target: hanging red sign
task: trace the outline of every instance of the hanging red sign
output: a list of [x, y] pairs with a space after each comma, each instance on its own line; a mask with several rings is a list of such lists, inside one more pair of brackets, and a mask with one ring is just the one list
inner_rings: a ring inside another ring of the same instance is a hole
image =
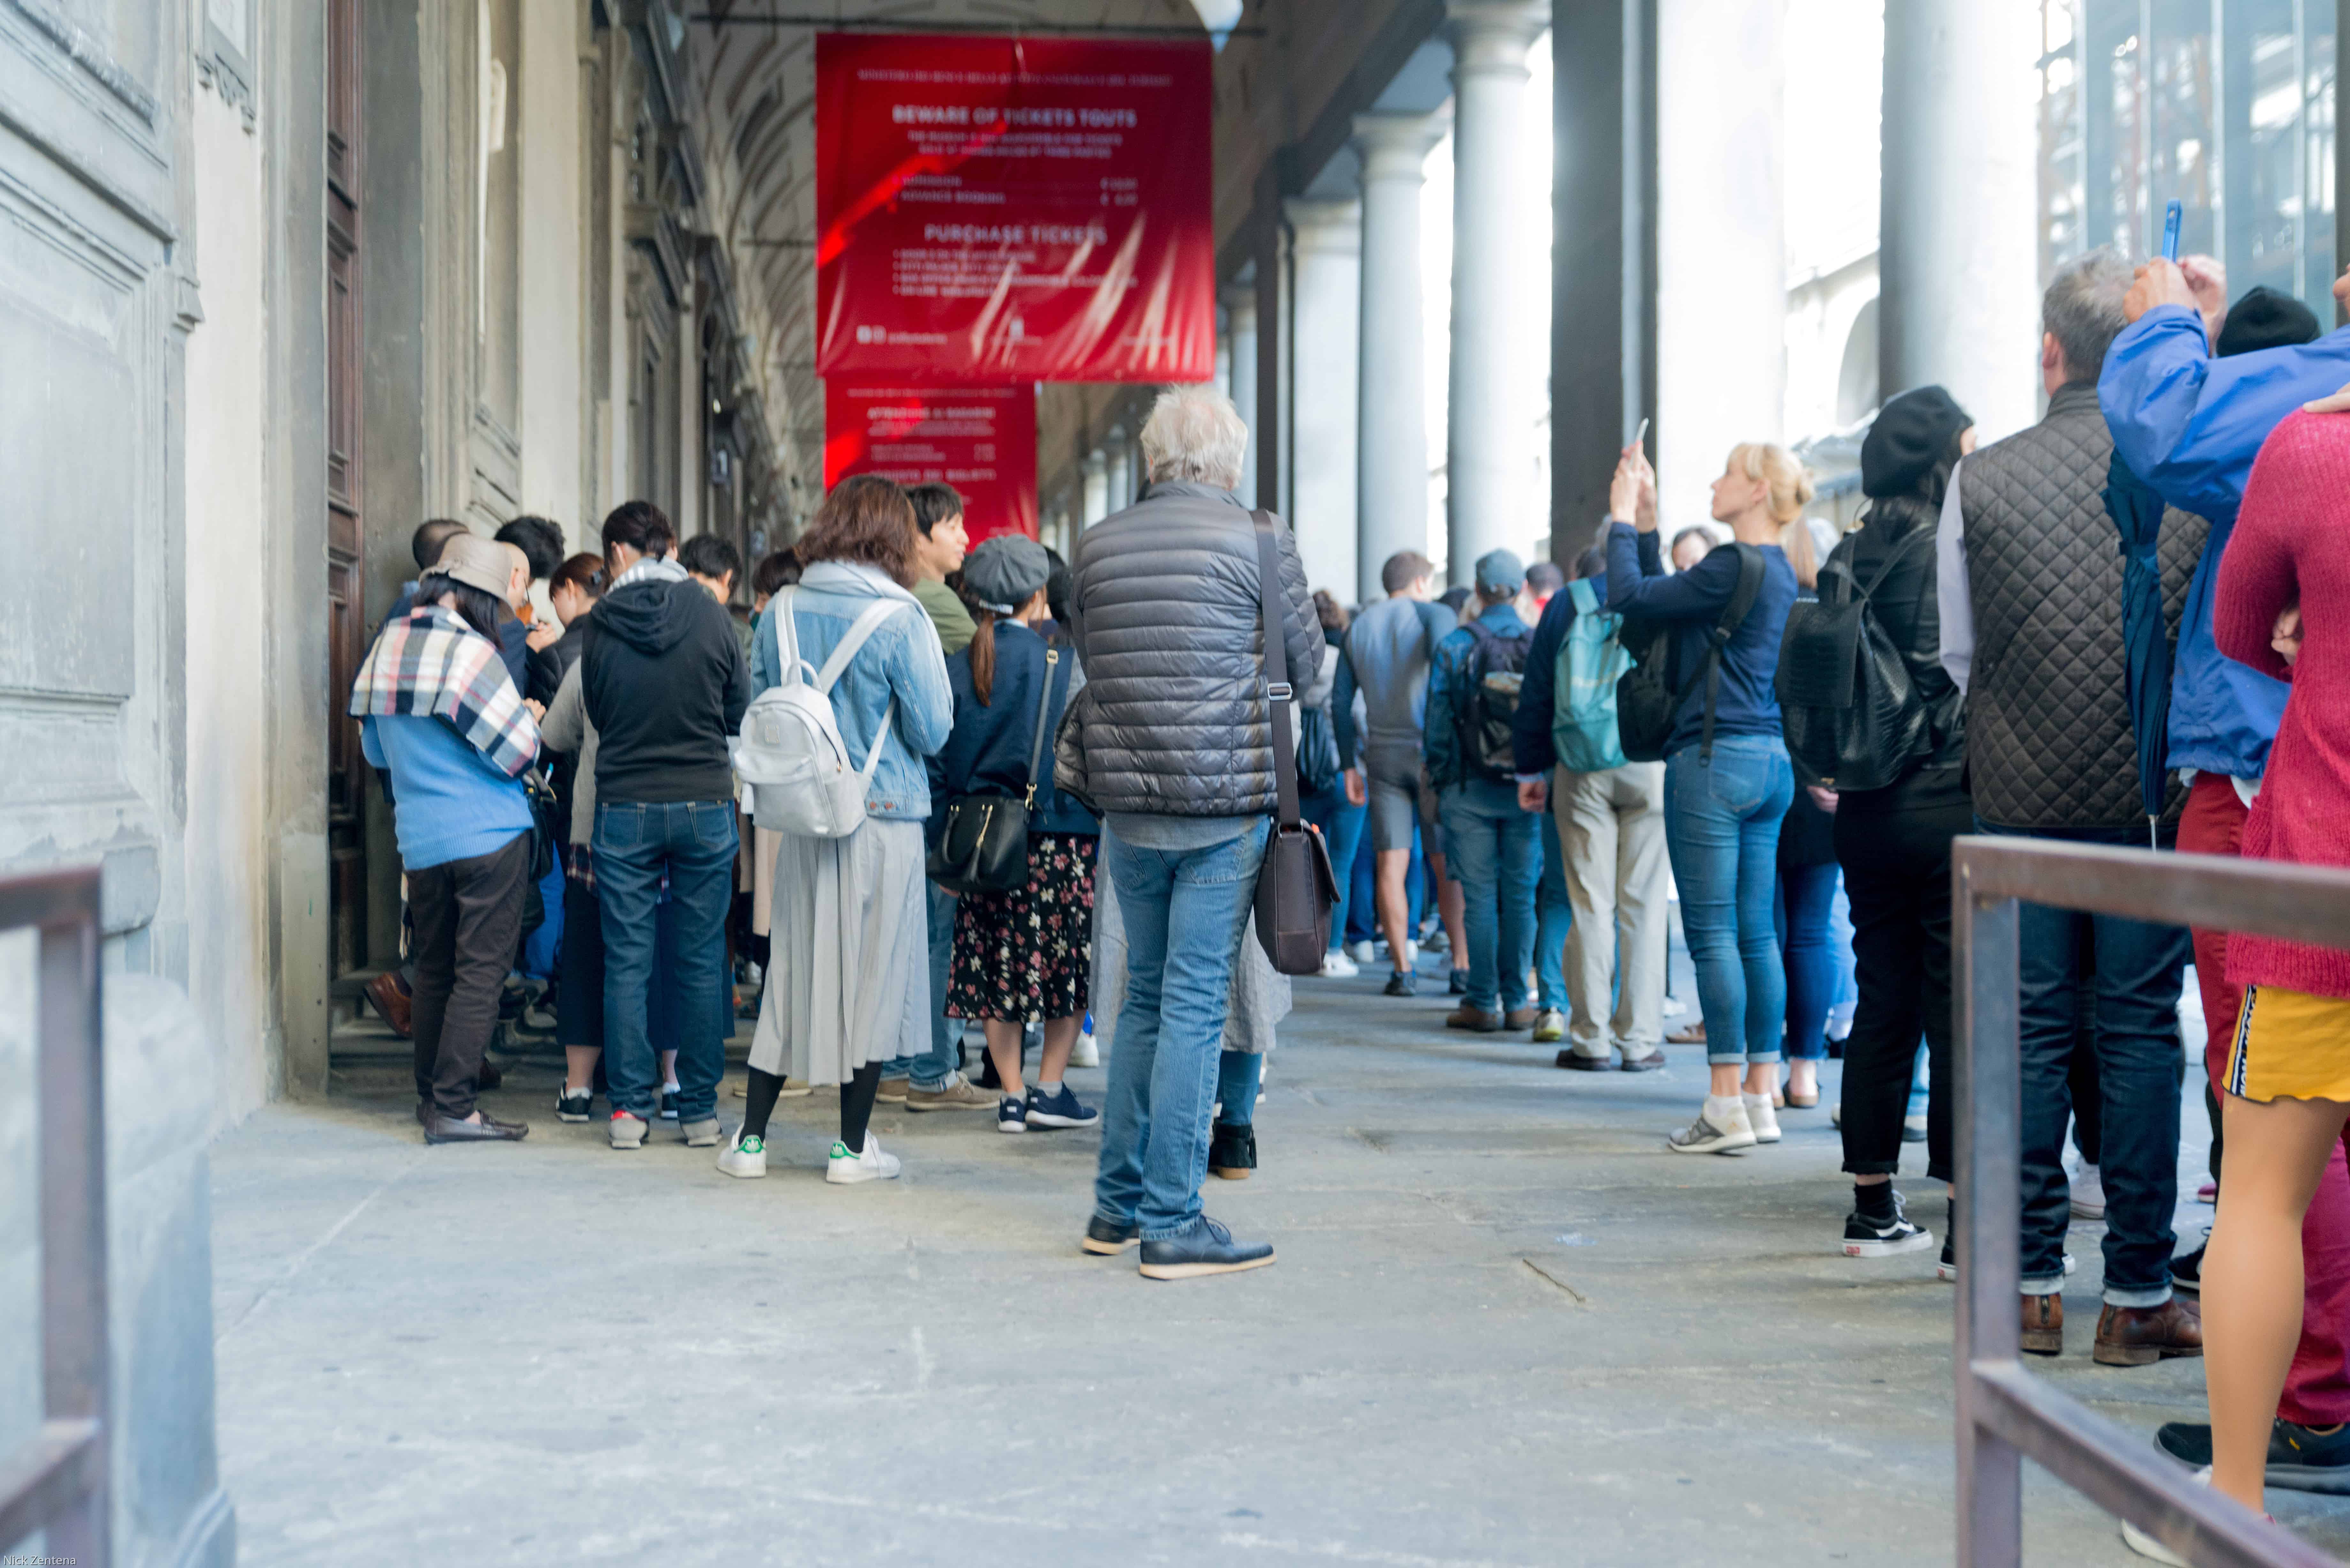
[[941, 481], [954, 487], [966, 500], [965, 520], [971, 542], [1009, 531], [1036, 536], [1038, 521], [1035, 401], [1034, 388], [868, 386], [830, 379], [826, 388], [825, 483], [827, 488], [848, 475], [875, 472], [906, 485]]
[[1206, 381], [1214, 372], [1214, 251], [1211, 183], [1211, 48], [1207, 42], [823, 34], [816, 39], [817, 370], [937, 380]]

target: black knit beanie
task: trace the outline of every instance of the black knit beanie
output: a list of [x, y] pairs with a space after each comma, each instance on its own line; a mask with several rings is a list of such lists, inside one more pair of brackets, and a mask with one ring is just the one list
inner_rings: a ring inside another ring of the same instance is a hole
[[1948, 451], [1957, 436], [1974, 422], [1941, 386], [1932, 385], [1903, 392], [1885, 404], [1864, 439], [1860, 457], [1864, 494], [1875, 498], [1911, 493]]
[[2314, 341], [2322, 334], [2317, 317], [2308, 307], [2292, 296], [2264, 286], [2255, 286], [2230, 306], [2217, 339], [2216, 355], [2223, 357]]

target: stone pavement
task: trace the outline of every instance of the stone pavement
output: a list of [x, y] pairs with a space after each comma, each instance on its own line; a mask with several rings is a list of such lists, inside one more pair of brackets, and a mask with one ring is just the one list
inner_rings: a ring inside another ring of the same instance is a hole
[[[490, 1105], [535, 1127], [522, 1147], [422, 1147], [397, 1056], [346, 1055], [331, 1103], [271, 1106], [213, 1151], [221, 1457], [247, 1564], [671, 1563], [1493, 1565], [1949, 1562], [1952, 1544], [1950, 1293], [1929, 1253], [1860, 1264], [1835, 1251], [1848, 1194], [1825, 1106], [1784, 1115], [1786, 1143], [1738, 1158], [1670, 1156], [1661, 1141], [1702, 1094], [1701, 1052], [1677, 1046], [1663, 1075], [1565, 1075], [1523, 1037], [1447, 1033], [1444, 1000], [1386, 1001], [1369, 978], [1303, 983], [1258, 1116], [1264, 1168], [1248, 1183], [1210, 1182], [1210, 1212], [1280, 1246], [1277, 1266], [1242, 1276], [1163, 1285], [1077, 1251], [1097, 1142], [1091, 1132], [998, 1136], [986, 1115], [880, 1113], [876, 1130], [906, 1164], [899, 1182], [833, 1189], [819, 1176], [837, 1106], [829, 1096], [783, 1103], [764, 1182], [733, 1182], [672, 1140], [625, 1156], [551, 1115], [556, 1066], [524, 1059]], [[2066, 1357], [2035, 1366], [2136, 1431], [2201, 1411], [2199, 1362], [2116, 1372], [2088, 1361], [2098, 1279], [2095, 1227], [2076, 1227]], [[2135, 1563], [2095, 1508], [2036, 1473], [2028, 1484], [2030, 1561]], [[2281, 1493], [2278, 1515], [2338, 1552], [2350, 1546], [2350, 1504]], [[1939, 1231], [1942, 1206], [1913, 1175], [1914, 1210]], [[1072, 1075], [1097, 1102], [1101, 1073]]]

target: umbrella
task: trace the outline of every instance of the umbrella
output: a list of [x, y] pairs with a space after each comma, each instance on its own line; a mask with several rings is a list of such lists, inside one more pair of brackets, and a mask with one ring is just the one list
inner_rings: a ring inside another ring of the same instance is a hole
[[2168, 711], [2171, 686], [2172, 653], [2164, 619], [2158, 541], [2166, 504], [2116, 453], [2112, 459], [2104, 496], [2106, 510], [2117, 528], [2123, 565], [2123, 633], [2126, 654], [2126, 690], [2136, 738], [2142, 799], [2148, 820], [2150, 848], [2163, 807], [2168, 780]]

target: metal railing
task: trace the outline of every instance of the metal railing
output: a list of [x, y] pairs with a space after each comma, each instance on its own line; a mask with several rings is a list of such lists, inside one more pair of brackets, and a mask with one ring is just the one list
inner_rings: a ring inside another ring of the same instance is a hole
[[1962, 1568], [2012, 1568], [2022, 1562], [2022, 1459], [2026, 1455], [2069, 1485], [2204, 1568], [2331, 1568], [2335, 1560], [2192, 1479], [2147, 1443], [2028, 1373], [2020, 1363], [2019, 1227], [2020, 1197], [2019, 902], [2350, 948], [2350, 871], [2010, 837], [1961, 837], [1953, 845], [1953, 992], [1958, 1039], [1959, 1292], [1956, 1318], [1959, 1562]]
[[94, 867], [0, 879], [0, 931], [37, 927], [36, 1015], [44, 1421], [38, 1435], [0, 1459], [0, 1552], [45, 1529], [47, 1556], [103, 1567], [109, 1560], [108, 1433], [109, 1322], [99, 986], [100, 873]]

